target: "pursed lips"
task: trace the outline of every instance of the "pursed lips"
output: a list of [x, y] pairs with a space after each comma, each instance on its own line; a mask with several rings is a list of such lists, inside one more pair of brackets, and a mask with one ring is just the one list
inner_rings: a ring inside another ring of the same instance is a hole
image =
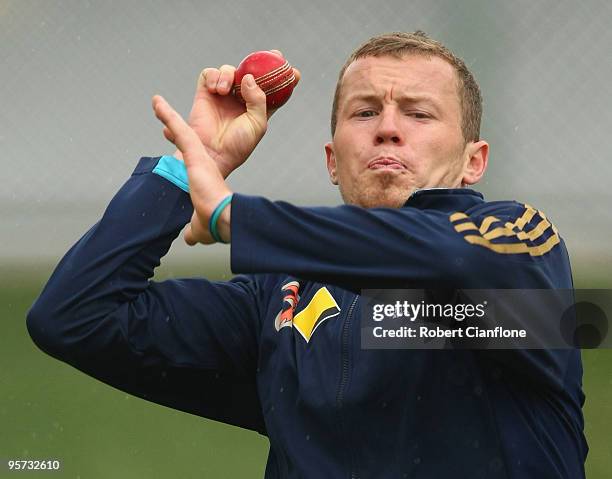
[[391, 157], [378, 157], [368, 163], [368, 169], [406, 169], [405, 165], [399, 160]]

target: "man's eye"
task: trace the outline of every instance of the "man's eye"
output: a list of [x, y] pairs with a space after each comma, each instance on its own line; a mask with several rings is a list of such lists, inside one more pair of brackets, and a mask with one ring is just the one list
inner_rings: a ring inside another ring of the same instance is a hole
[[376, 113], [375, 111], [371, 110], [363, 110], [365, 111], [360, 111], [356, 113], [356, 116], [361, 117], [370, 117], [375, 115]]
[[412, 116], [417, 119], [427, 119], [431, 117], [427, 114], [427, 113], [415, 111], [407, 113], [410, 116]]

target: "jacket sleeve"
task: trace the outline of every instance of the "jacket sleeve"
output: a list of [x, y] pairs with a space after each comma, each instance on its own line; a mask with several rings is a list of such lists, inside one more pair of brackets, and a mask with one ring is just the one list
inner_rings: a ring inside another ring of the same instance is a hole
[[[232, 271], [237, 272], [279, 272], [336, 284], [351, 290], [394, 288], [435, 289], [439, 288], [464, 289], [528, 289], [573, 288], [567, 251], [555, 228], [541, 212], [517, 203], [504, 206], [501, 210], [484, 214], [480, 211], [452, 213], [406, 207], [399, 209], [380, 208], [366, 209], [347, 205], [329, 208], [313, 207], [303, 208], [258, 197], [234, 195], [231, 220], [232, 248]], [[581, 375], [580, 352], [575, 350], [515, 350], [485, 350], [481, 353], [496, 363], [505, 365], [512, 373], [557, 391], [570, 390], [576, 404], [584, 400], [579, 386]], [[535, 315], [520, 320], [552, 321], [549, 326], [554, 327], [559, 318], [547, 317], [535, 310]], [[486, 224], [491, 226], [489, 235], [482, 233]], [[508, 224], [518, 224], [522, 229], [511, 228]]]
[[[233, 272], [247, 273], [283, 272], [298, 276], [336, 284], [353, 290], [388, 287], [519, 288], [571, 287], [570, 269], [563, 270], [562, 281], [556, 284], [555, 275], [550, 275], [550, 264], [565, 264], [567, 256], [555, 229], [550, 227], [537, 241], [560, 247], [551, 248], [550, 255], [542, 255], [543, 248], [514, 235], [512, 244], [503, 236], [491, 241], [484, 245], [468, 227], [477, 229], [484, 217], [476, 212], [472, 217], [461, 213], [456, 221], [453, 214], [435, 210], [422, 210], [411, 207], [366, 209], [348, 205], [333, 207], [298, 207], [282, 202], [272, 202], [260, 197], [233, 195], [231, 222], [232, 242], [231, 259]], [[497, 222], [512, 221], [511, 213], [505, 218], [500, 214]], [[521, 211], [519, 203], [514, 209]]]
[[61, 261], [28, 314], [27, 327], [35, 343], [47, 353], [117, 388], [155, 402], [202, 416], [263, 432], [264, 428], [254, 379], [257, 362], [259, 303], [262, 293], [254, 277], [239, 276], [228, 282], [213, 282], [202, 279], [187, 279], [152, 282], [150, 278], [174, 239], [189, 220], [193, 211], [189, 195], [152, 171], [159, 158], [143, 158], [130, 178], [112, 200], [101, 219], [73, 246]]

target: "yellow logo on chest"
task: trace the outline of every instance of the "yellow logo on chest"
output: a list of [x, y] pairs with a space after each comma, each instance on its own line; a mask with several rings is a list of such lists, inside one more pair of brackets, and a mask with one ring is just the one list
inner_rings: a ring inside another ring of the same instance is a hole
[[326, 320], [339, 315], [340, 309], [336, 301], [326, 287], [321, 287], [315, 294], [307, 306], [294, 317], [293, 324], [298, 331], [304, 338], [308, 342], [317, 328]]

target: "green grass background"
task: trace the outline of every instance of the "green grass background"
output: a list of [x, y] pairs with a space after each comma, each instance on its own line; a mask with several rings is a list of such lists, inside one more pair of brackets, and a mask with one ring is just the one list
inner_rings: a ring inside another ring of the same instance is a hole
[[[263, 478], [268, 445], [266, 438], [254, 433], [155, 405], [113, 389], [40, 352], [30, 340], [25, 327], [25, 314], [51, 273], [49, 268], [25, 269], [21, 267], [1, 266], [0, 271], [0, 459], [59, 459], [62, 465], [61, 472], [9, 472], [5, 464], [0, 465], [0, 477], [111, 478]], [[583, 351], [584, 387], [587, 397], [585, 408], [586, 432], [590, 447], [587, 465], [587, 478], [595, 479], [612, 477], [612, 350]], [[181, 268], [165, 267], [156, 272], [157, 279], [173, 276], [190, 275], [190, 271]], [[586, 277], [576, 280], [579, 287], [609, 287], [604, 280]], [[227, 271], [218, 271], [216, 277], [228, 277]]]

